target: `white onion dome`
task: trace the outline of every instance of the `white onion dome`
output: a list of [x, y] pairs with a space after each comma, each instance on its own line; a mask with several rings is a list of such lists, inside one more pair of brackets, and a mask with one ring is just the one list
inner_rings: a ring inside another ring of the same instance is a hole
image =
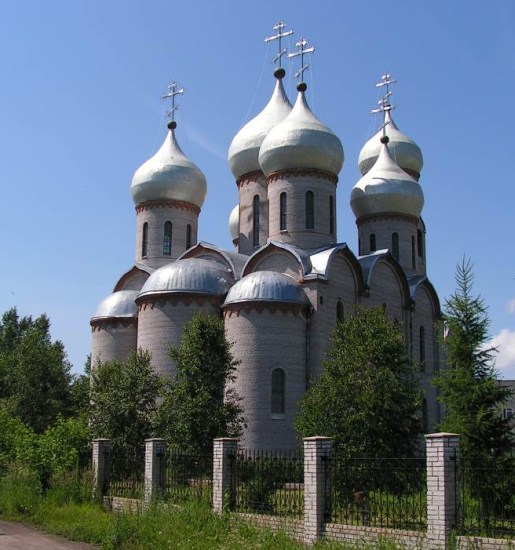
[[298, 304], [307, 306], [309, 301], [302, 287], [290, 276], [281, 273], [269, 271], [258, 271], [245, 276], [236, 283], [230, 290], [223, 305], [246, 302], [274, 302]]
[[143, 286], [138, 296], [138, 301], [144, 297], [175, 293], [200, 294], [222, 296], [226, 294], [234, 281], [232, 273], [220, 264], [208, 260], [196, 258], [189, 258], [176, 261], [161, 267], [152, 273]]
[[357, 183], [352, 190], [350, 204], [357, 219], [365, 216], [383, 213], [396, 214], [404, 214], [419, 218], [424, 202], [424, 198], [422, 188], [416, 180], [400, 168], [393, 159], [387, 145], [388, 141], [387, 136], [380, 139], [381, 148], [378, 159], [371, 169]]
[[138, 313], [138, 309], [135, 300], [139, 292], [136, 290], [121, 290], [111, 294], [101, 301], [97, 307], [92, 319], [93, 322], [105, 319], [116, 318], [130, 318], [137, 317]]
[[239, 204], [237, 204], [231, 212], [229, 217], [228, 224], [230, 235], [233, 242], [239, 238]]
[[343, 147], [338, 137], [313, 114], [308, 105], [304, 93], [306, 86], [302, 82], [298, 87], [299, 93], [295, 104], [290, 114], [270, 131], [261, 145], [259, 156], [259, 162], [263, 171], [267, 176], [277, 171], [292, 169], [319, 169], [337, 175], [341, 170], [344, 159]]
[[206, 178], [198, 166], [186, 157], [178, 144], [175, 134], [176, 123], [172, 121], [169, 125], [169, 131], [160, 149], [148, 160], [137, 169], [133, 177], [131, 187], [131, 195], [136, 205], [150, 200], [175, 200], [190, 203], [200, 208], [204, 202], [207, 191]]
[[236, 179], [244, 175], [261, 170], [258, 158], [261, 145], [269, 131], [288, 116], [292, 109], [291, 104], [284, 90], [282, 79], [285, 73], [284, 69], [277, 69], [274, 74], [277, 80], [272, 96], [264, 109], [244, 126], [234, 137], [229, 147], [228, 160], [231, 171]]
[[[386, 126], [385, 131], [389, 139], [388, 147], [396, 163], [405, 171], [418, 180], [423, 166], [423, 158], [421, 150], [413, 140], [399, 131], [391, 116], [391, 111], [385, 111], [385, 120]], [[383, 134], [382, 129], [365, 143], [359, 154], [358, 164], [361, 174], [364, 175], [370, 170], [378, 158], [381, 147], [380, 138]]]

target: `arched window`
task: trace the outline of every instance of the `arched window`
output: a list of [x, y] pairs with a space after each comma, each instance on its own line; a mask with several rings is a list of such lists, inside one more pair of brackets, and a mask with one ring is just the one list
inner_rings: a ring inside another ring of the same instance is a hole
[[393, 232], [395, 233], [392, 233], [392, 254], [394, 258], [398, 261], [399, 261], [399, 236], [397, 232]]
[[260, 219], [259, 221], [260, 215], [260, 203], [259, 196], [255, 195], [253, 199], [253, 246], [259, 246], [259, 227]]
[[376, 251], [376, 235], [372, 233], [370, 236], [370, 252], [372, 252]]
[[335, 221], [334, 214], [334, 199], [332, 195], [329, 198], [329, 231], [332, 236], [335, 232], [334, 221]]
[[272, 381], [271, 404], [271, 414], [284, 415], [285, 413], [285, 374], [284, 370], [280, 368], [277, 368], [272, 371]]
[[307, 191], [305, 195], [305, 229], [315, 229], [314, 212], [314, 193], [311, 191]]
[[280, 230], [286, 230], [287, 228], [287, 196], [285, 192], [280, 193]]
[[417, 230], [417, 237], [418, 255], [419, 257], [423, 258], [423, 234], [421, 229]]
[[420, 369], [421, 371], [425, 371], [425, 362], [426, 358], [425, 343], [425, 330], [424, 326], [420, 326], [419, 333], [419, 361]]
[[191, 248], [192, 244], [192, 229], [190, 224], [188, 224], [186, 228], [186, 249], [187, 249]]
[[344, 319], [344, 308], [343, 304], [341, 300], [337, 300], [336, 311], [337, 322], [342, 322]]
[[171, 256], [171, 253], [172, 231], [172, 224], [170, 221], [166, 221], [164, 225], [163, 248], [163, 255]]
[[142, 256], [143, 258], [147, 257], [148, 249], [148, 224], [146, 221], [143, 225], [142, 234]]
[[416, 259], [415, 242], [415, 238], [412, 234], [411, 241], [411, 255], [412, 265], [412, 269], [415, 269], [416, 267]]

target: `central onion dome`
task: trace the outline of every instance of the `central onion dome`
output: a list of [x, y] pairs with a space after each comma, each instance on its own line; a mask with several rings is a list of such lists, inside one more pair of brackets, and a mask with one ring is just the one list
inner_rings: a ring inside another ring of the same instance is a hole
[[144, 297], [174, 293], [205, 294], [220, 296], [225, 295], [234, 281], [233, 276], [229, 270], [215, 262], [197, 258], [190, 258], [176, 261], [161, 267], [152, 273], [143, 286], [138, 296], [138, 300]]
[[[388, 147], [396, 163], [406, 172], [418, 180], [423, 166], [423, 159], [421, 151], [417, 144], [411, 139], [399, 131], [391, 116], [391, 111], [387, 110], [384, 115], [385, 131], [389, 139]], [[363, 176], [370, 170], [378, 158], [381, 148], [380, 137], [384, 134], [382, 129], [365, 143], [360, 152], [358, 162], [360, 172]]]
[[168, 124], [169, 130], [161, 147], [154, 155], [137, 169], [133, 177], [131, 187], [131, 195], [136, 205], [146, 201], [159, 200], [175, 200], [190, 203], [200, 208], [204, 202], [207, 191], [206, 178], [198, 166], [186, 157], [178, 144], [175, 134], [176, 122], [172, 121]]
[[422, 188], [416, 180], [399, 167], [393, 159], [388, 147], [388, 137], [384, 136], [379, 142], [380, 150], [378, 159], [370, 170], [357, 182], [351, 193], [351, 206], [357, 219], [365, 216], [383, 213], [408, 215], [419, 218], [424, 202], [424, 198]]
[[245, 125], [234, 137], [229, 148], [228, 160], [231, 171], [236, 179], [251, 172], [261, 171], [258, 159], [260, 146], [268, 133], [273, 127], [286, 118], [293, 108], [286, 95], [282, 82], [285, 72], [282, 68], [275, 70], [274, 76], [277, 80], [273, 93], [268, 103], [262, 111]]
[[290, 114], [270, 131], [261, 145], [259, 156], [259, 162], [263, 171], [267, 176], [277, 171], [292, 169], [319, 169], [337, 175], [342, 168], [344, 157], [343, 147], [338, 137], [313, 114], [308, 105], [304, 94], [306, 87], [305, 83], [300, 83], [297, 88], [299, 92], [296, 102]]

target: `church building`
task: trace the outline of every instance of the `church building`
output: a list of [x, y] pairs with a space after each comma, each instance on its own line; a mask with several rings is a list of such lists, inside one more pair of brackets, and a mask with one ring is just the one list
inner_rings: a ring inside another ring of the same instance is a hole
[[[425, 226], [421, 216], [425, 196], [419, 181], [424, 160], [417, 144], [398, 129], [392, 117], [389, 86], [394, 80], [386, 73], [379, 84], [387, 90], [379, 108], [385, 120], [381, 130], [363, 146], [358, 161], [362, 176], [350, 193], [350, 203], [355, 216], [359, 240], [359, 251], [351, 251], [346, 243], [338, 242], [336, 200], [338, 177], [345, 158], [341, 141], [310, 109], [306, 99], [306, 83], [299, 82], [293, 106], [283, 87], [284, 68], [275, 69], [275, 87], [265, 108], [237, 132], [229, 148], [228, 161], [239, 191], [239, 202], [230, 215], [229, 226], [235, 250], [225, 250], [198, 239], [198, 220], [208, 187], [203, 172], [180, 149], [173, 113], [162, 147], [135, 172], [130, 188], [136, 211], [135, 265], [120, 277], [112, 292], [99, 305], [91, 321], [93, 369], [99, 361], [124, 360], [138, 347], [150, 351], [154, 370], [167, 377], [175, 374], [167, 350], [180, 344], [183, 326], [197, 311], [223, 317], [233, 356], [239, 363], [234, 387], [241, 398], [247, 424], [242, 443], [252, 449], [284, 449], [298, 446], [294, 425], [298, 403], [312, 382], [321, 374], [330, 336], [338, 321], [353, 313], [358, 305], [368, 307], [381, 306], [403, 329], [410, 359], [418, 365], [420, 385], [425, 395], [421, 412], [427, 432], [439, 421], [440, 411], [431, 379], [443, 365], [434, 326], [441, 313], [438, 297], [426, 274]], [[310, 50], [302, 39], [295, 54], [302, 58], [300, 77], [305, 70], [304, 57]], [[183, 91], [171, 84], [169, 95], [172, 99]], [[276, 38], [286, 35], [278, 24]]]

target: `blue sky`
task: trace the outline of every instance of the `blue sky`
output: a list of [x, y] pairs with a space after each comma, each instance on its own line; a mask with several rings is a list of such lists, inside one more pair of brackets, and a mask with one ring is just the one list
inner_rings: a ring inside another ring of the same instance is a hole
[[[425, 192], [424, 218], [427, 229], [428, 274], [443, 300], [453, 291], [455, 266], [465, 254], [474, 262], [475, 288], [489, 306], [492, 336], [500, 347], [497, 365], [505, 378], [515, 378], [515, 272], [513, 248], [513, 190], [515, 55], [515, 3], [511, 1], [377, 0], [265, 1], [64, 0], [3, 0], [0, 6], [0, 161], [3, 207], [0, 240], [2, 256], [0, 312], [17, 305], [20, 314], [49, 314], [54, 337], [63, 340], [76, 373], [81, 371], [90, 346], [90, 318], [98, 302], [111, 291], [118, 277], [134, 263], [135, 213], [128, 188], [134, 171], [161, 145], [166, 129], [165, 107], [160, 97], [173, 77], [187, 88], [177, 115], [179, 141], [186, 154], [200, 166], [207, 178], [209, 192], [200, 217], [199, 238], [230, 249], [227, 218], [237, 199], [237, 189], [225, 159], [233, 135], [264, 106], [272, 90], [274, 46], [265, 46], [264, 39], [279, 18], [296, 30], [295, 39], [305, 36], [316, 48], [306, 79], [310, 104], [317, 115], [342, 139], [346, 159], [338, 187], [338, 238], [357, 251], [357, 231], [349, 202], [350, 190], [359, 178], [357, 160], [360, 148], [380, 124], [368, 113], [379, 97], [374, 84], [385, 70], [398, 80], [393, 98], [395, 123], [422, 147], [425, 163], [420, 182]], [[287, 65], [286, 90], [294, 97], [293, 70]]]

